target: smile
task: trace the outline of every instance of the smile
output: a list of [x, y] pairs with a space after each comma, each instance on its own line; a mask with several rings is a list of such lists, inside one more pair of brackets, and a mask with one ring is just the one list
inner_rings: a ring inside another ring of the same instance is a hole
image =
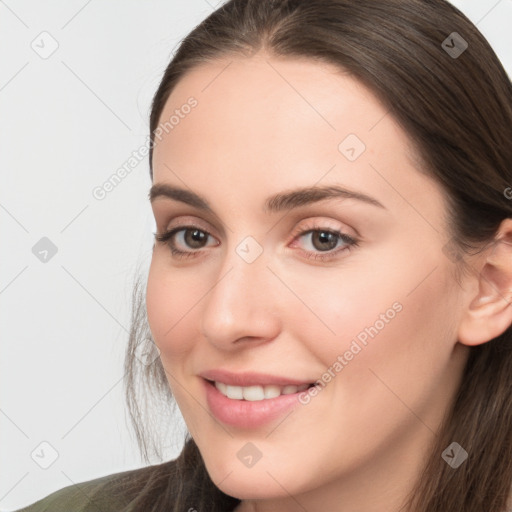
[[228, 385], [221, 382], [215, 381], [214, 384], [217, 390], [222, 394], [228, 398], [236, 400], [258, 401], [275, 398], [284, 395], [294, 394], [305, 390], [314, 385], [315, 384], [304, 384], [299, 386], [293, 385], [277, 386], [279, 385], [268, 385], [240, 386]]

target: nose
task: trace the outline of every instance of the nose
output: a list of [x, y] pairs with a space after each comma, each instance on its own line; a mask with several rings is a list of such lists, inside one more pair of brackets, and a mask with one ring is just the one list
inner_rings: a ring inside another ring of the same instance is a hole
[[266, 259], [263, 252], [256, 260], [249, 263], [242, 258], [234, 248], [229, 250], [212, 283], [212, 287], [204, 299], [201, 321], [201, 331], [204, 337], [218, 348], [224, 350], [235, 350], [249, 342], [253, 344], [259, 344], [267, 342], [277, 337], [280, 329], [280, 323], [278, 311], [276, 283], [276, 276], [266, 267]]

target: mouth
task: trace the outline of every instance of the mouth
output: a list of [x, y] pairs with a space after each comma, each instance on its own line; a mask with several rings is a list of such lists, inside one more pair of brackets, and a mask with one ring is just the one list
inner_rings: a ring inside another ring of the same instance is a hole
[[273, 399], [285, 395], [289, 395], [299, 393], [316, 385], [313, 383], [298, 385], [277, 385], [273, 384], [265, 385], [239, 386], [226, 384], [222, 382], [205, 379], [208, 384], [216, 388], [221, 394], [230, 399], [244, 401], [259, 401]]
[[212, 380], [202, 377], [202, 381], [204, 386], [205, 396], [208, 408], [216, 419], [225, 424], [244, 429], [256, 429], [278, 420], [291, 409], [297, 408], [303, 404], [300, 397], [302, 393], [307, 393], [308, 388], [315, 387], [315, 383], [285, 384], [271, 384], [267, 385], [257, 384], [242, 386], [224, 383], [220, 380]]

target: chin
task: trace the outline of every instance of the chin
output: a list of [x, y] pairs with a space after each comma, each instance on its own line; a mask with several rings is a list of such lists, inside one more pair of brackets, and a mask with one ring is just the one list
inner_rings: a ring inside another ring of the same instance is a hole
[[241, 500], [264, 500], [284, 498], [289, 497], [289, 494], [280, 486], [267, 474], [263, 478], [253, 477], [248, 472], [245, 476], [237, 475], [232, 474], [219, 484], [216, 484], [223, 493]]
[[245, 467], [236, 457], [207, 463], [206, 467], [211, 479], [220, 490], [226, 494], [242, 500], [253, 499], [266, 500], [270, 499], [289, 498], [290, 494], [296, 494], [298, 485], [296, 472], [290, 467], [290, 475], [283, 474], [269, 461], [260, 460], [252, 467]]
[[[264, 477], [269, 475], [263, 470], [255, 468], [257, 467], [248, 468], [243, 465], [234, 454], [233, 456], [215, 456], [209, 459], [205, 459], [205, 463], [208, 474], [217, 487], [227, 494], [241, 499], [256, 496], [264, 490], [262, 488]], [[266, 488], [261, 497], [266, 497], [267, 491]]]

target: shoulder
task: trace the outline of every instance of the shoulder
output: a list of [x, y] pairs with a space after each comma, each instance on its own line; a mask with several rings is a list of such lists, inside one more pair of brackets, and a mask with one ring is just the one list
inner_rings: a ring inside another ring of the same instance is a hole
[[56, 491], [32, 504], [12, 512], [99, 512], [122, 512], [129, 507], [145, 488], [153, 487], [155, 483], [166, 479], [170, 473], [175, 462], [174, 460], [165, 463], [112, 474], [68, 486]]

